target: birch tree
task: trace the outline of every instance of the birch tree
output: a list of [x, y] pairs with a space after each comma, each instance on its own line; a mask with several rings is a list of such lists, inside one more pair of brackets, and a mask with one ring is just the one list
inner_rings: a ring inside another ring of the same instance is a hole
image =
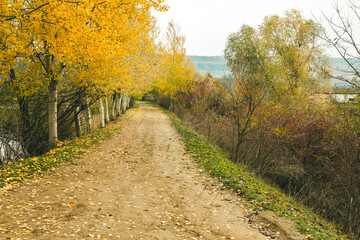
[[[151, 43], [154, 39], [152, 32], [154, 31], [151, 9], [164, 11], [168, 8], [162, 5], [163, 0], [140, 0], [136, 1], [100, 0], [61, 1], [37, 0], [23, 1], [19, 0], [6, 0], [0, 6], [0, 31], [1, 45], [0, 56], [2, 60], [1, 72], [2, 76], [9, 76], [11, 72], [16, 76], [11, 79], [11, 85], [18, 96], [30, 96], [46, 88], [48, 96], [48, 132], [49, 146], [54, 146], [58, 138], [57, 131], [57, 99], [58, 87], [64, 80], [64, 71], [68, 80], [72, 81], [79, 87], [86, 87], [94, 91], [98, 88], [104, 88], [109, 93], [120, 87], [130, 78], [129, 74], [133, 65], [142, 59], [134, 59], [130, 56], [138, 56], [138, 46], [147, 41]], [[81, 77], [72, 77], [76, 75]], [[136, 85], [135, 81], [131, 82]]]

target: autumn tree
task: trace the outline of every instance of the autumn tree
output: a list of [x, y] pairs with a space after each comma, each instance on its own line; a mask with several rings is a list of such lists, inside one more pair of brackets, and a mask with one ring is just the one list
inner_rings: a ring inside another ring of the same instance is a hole
[[192, 81], [195, 73], [193, 64], [190, 59], [186, 58], [186, 50], [184, 46], [185, 42], [185, 36], [181, 35], [180, 29], [174, 22], [170, 22], [167, 29], [166, 34], [165, 42], [160, 45], [159, 52], [160, 61], [158, 81], [155, 82], [155, 87], [159, 93], [163, 96], [169, 96], [171, 101], [175, 99], [178, 91], [186, 91], [190, 81]]
[[230, 69], [234, 78], [233, 84], [231, 88], [228, 92], [229, 106], [229, 115], [233, 121], [237, 134], [237, 144], [235, 154], [235, 159], [238, 160], [240, 146], [246, 139], [246, 135], [254, 127], [252, 121], [254, 115], [261, 104], [268, 104], [286, 102], [304, 94], [314, 93], [320, 85], [319, 80], [324, 77], [323, 70], [324, 59], [322, 47], [319, 44], [319, 27], [314, 21], [303, 18], [297, 10], [286, 11], [284, 18], [276, 15], [265, 18], [259, 29], [255, 29], [246, 25], [243, 26], [240, 31], [230, 35], [226, 44], [225, 53], [226, 62]]
[[139, 59], [133, 57], [139, 53], [139, 46], [146, 41], [153, 41], [153, 19], [150, 10], [154, 8], [161, 11], [166, 9], [162, 4], [163, 0], [132, 1], [118, 1], [114, 0], [102, 1], [85, 0], [81, 1], [50, 1], [44, 0], [22, 1], [14, 0], [0, 5], [0, 23], [1, 55], [2, 63], [1, 72], [2, 76], [9, 76], [9, 84], [14, 90], [19, 99], [25, 99], [41, 92], [46, 92], [48, 103], [47, 117], [48, 121], [48, 136], [50, 147], [58, 140], [58, 96], [59, 84], [71, 82], [80, 89], [87, 89], [87, 95], [106, 94], [120, 89], [124, 92], [129, 89], [128, 85], [137, 82], [128, 77], [133, 66], [139, 63]]
[[281, 17], [277, 15], [266, 17], [260, 27], [261, 41], [263, 46], [267, 51], [268, 72], [273, 75], [272, 80], [273, 87], [278, 90], [278, 94], [287, 95], [294, 95], [302, 93], [313, 93], [319, 89], [321, 80], [325, 78], [326, 69], [324, 70], [326, 63], [326, 59], [323, 48], [321, 44], [319, 35], [320, 31], [320, 26], [313, 20], [304, 18], [299, 11], [293, 9], [285, 12], [285, 16]]
[[252, 124], [252, 118], [257, 108], [262, 102], [268, 90], [268, 78], [265, 69], [265, 53], [260, 41], [260, 37], [257, 31], [250, 26], [244, 25], [239, 32], [231, 34], [228, 38], [225, 49], [225, 56], [226, 62], [231, 70], [234, 80], [230, 88], [227, 92], [228, 105], [230, 118], [233, 122], [237, 135], [237, 141], [234, 159], [238, 162], [238, 158], [240, 146], [245, 140], [245, 138]]

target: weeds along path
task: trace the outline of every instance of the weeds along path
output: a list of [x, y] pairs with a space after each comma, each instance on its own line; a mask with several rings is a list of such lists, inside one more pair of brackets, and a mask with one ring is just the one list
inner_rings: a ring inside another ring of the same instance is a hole
[[8, 190], [1, 190], [0, 197], [0, 239], [92, 239], [242, 239], [268, 239], [245, 222], [245, 210], [239, 201], [226, 192], [218, 190], [216, 185], [190, 158], [168, 118], [162, 111], [140, 103], [140, 108], [130, 110], [126, 115], [128, 122], [115, 136], [92, 149], [90, 154], [82, 159], [62, 165], [59, 169]]

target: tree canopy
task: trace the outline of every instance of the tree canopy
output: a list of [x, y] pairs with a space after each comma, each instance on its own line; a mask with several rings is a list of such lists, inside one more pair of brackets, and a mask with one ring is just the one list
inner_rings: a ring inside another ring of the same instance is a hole
[[159, 70], [159, 76], [158, 81], [155, 82], [155, 86], [161, 95], [169, 96], [172, 98], [176, 98], [178, 91], [185, 91], [191, 81], [193, 80], [195, 72], [193, 64], [189, 58], [186, 58], [186, 50], [184, 46], [185, 40], [185, 36], [181, 35], [180, 29], [174, 22], [170, 22], [167, 29], [165, 41], [160, 47], [159, 53], [160, 53], [161, 62]]
[[306, 19], [297, 10], [285, 11], [285, 16], [281, 17], [277, 15], [266, 17], [258, 29], [245, 25], [237, 32], [230, 35], [228, 39], [225, 51], [225, 57], [228, 65], [234, 76], [242, 81], [260, 74], [268, 87], [273, 89], [271, 91], [277, 95], [295, 95], [301, 92], [307, 92], [316, 90], [319, 85], [319, 80], [323, 78], [322, 69], [324, 59], [323, 49], [319, 43], [319, 39], [320, 27], [314, 21]]
[[[126, 94], [134, 94], [147, 90], [155, 75], [157, 49], [155, 41], [157, 30], [150, 10], [167, 11], [167, 6], [163, 5], [163, 0], [84, 0], [74, 1], [52, 0], [5, 0], [0, 5], [0, 57], [1, 61], [0, 72], [2, 77], [0, 81], [6, 83], [14, 92], [19, 101], [23, 114], [27, 115], [28, 111], [26, 101], [31, 97], [38, 94], [46, 95], [48, 104], [47, 116], [49, 123], [48, 128], [50, 145], [54, 145], [58, 138], [57, 134], [58, 110], [58, 91], [68, 89], [65, 98], [73, 99], [82, 92], [86, 91], [85, 96], [93, 95], [98, 96], [119, 92]], [[73, 97], [69, 97], [70, 91]]]

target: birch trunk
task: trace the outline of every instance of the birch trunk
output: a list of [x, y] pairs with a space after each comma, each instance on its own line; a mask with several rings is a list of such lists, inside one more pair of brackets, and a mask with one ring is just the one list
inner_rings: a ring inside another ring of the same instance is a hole
[[58, 82], [56, 81], [52, 80], [49, 85], [48, 89], [49, 95], [49, 103], [48, 107], [49, 121], [49, 143], [51, 148], [54, 146], [58, 139], [57, 126], [57, 98]]
[[76, 113], [75, 120], [75, 126], [77, 137], [80, 137], [82, 132], [81, 126], [80, 111], [80, 107], [76, 107], [76, 110], [75, 115]]
[[45, 65], [46, 77], [50, 82], [48, 89], [49, 98], [48, 99], [48, 114], [49, 140], [49, 144], [51, 148], [53, 148], [58, 139], [57, 126], [57, 98], [58, 82], [54, 80], [54, 74], [52, 70], [51, 69], [51, 55], [46, 41], [44, 41], [44, 46], [45, 52], [44, 61]]
[[100, 96], [99, 103], [99, 107], [101, 120], [100, 123], [100, 127], [103, 128], [105, 127], [105, 113], [102, 99]]
[[117, 116], [120, 116], [121, 112], [121, 106], [123, 95], [124, 94], [118, 94], [117, 105], [116, 112]]
[[85, 100], [86, 102], [85, 116], [86, 126], [86, 130], [89, 131], [91, 130], [92, 118], [89, 104], [89, 100], [87, 96]]
[[110, 114], [111, 120], [115, 120], [116, 118], [115, 112], [116, 104], [116, 93], [112, 95], [111, 100], [111, 105]]
[[121, 111], [123, 115], [126, 111], [126, 97], [128, 96], [124, 95], [122, 97]]
[[107, 96], [106, 96], [104, 101], [105, 107], [104, 105], [105, 111], [105, 123], [108, 123], [110, 121], [109, 114], [109, 109]]
[[130, 105], [131, 97], [127, 95], [127, 105], [126, 106], [128, 110], [130, 107]]

